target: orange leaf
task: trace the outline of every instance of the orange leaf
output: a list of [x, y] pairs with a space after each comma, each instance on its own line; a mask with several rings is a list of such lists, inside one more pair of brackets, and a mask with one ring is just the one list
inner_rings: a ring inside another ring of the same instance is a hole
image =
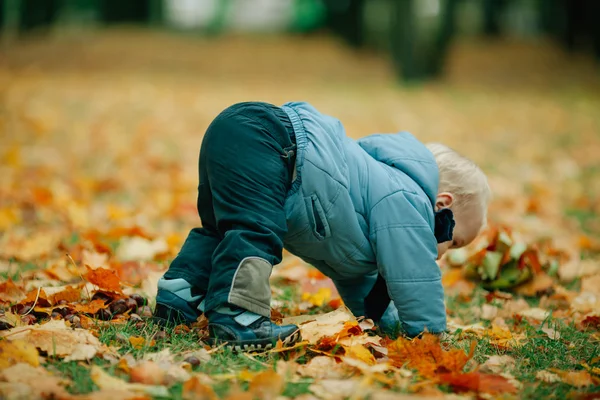
[[107, 309], [108, 305], [105, 304], [103, 300], [99, 299], [97, 299], [85, 304], [77, 304], [73, 305], [74, 310], [77, 312], [89, 314], [94, 314], [97, 312], [101, 309]]
[[258, 374], [251, 380], [249, 387], [249, 392], [253, 394], [255, 398], [266, 399], [275, 399], [282, 393], [284, 386], [284, 381], [282, 377], [273, 370], [269, 370]]
[[411, 340], [402, 337], [393, 342], [388, 345], [388, 355], [393, 364], [399, 368], [406, 364], [410, 367], [416, 370], [425, 377], [431, 378], [437, 376], [435, 374], [451, 372], [456, 373], [461, 372], [467, 362], [472, 356], [474, 348], [472, 345], [472, 350], [468, 356], [460, 349], [443, 350], [441, 347], [439, 337], [431, 334], [424, 334], [422, 338]]
[[182, 398], [185, 400], [214, 400], [218, 399], [214, 391], [211, 387], [200, 382], [199, 378], [194, 376], [188, 380], [183, 384], [182, 393]]
[[439, 377], [440, 381], [449, 385], [458, 392], [465, 392], [470, 391], [478, 393], [498, 394], [503, 393], [516, 393], [517, 391], [516, 387], [504, 377], [499, 375], [487, 374], [476, 372], [461, 374], [457, 373], [447, 374], [441, 374]]
[[12, 303], [16, 303], [20, 301], [25, 296], [25, 292], [19, 287], [9, 278], [6, 282], [0, 284], [0, 301]]
[[119, 278], [114, 271], [102, 268], [93, 269], [86, 265], [88, 271], [86, 275], [86, 279], [91, 283], [98, 286], [99, 288], [120, 293], [122, 293], [121, 288], [121, 283]]
[[[37, 306], [44, 307], [48, 307], [52, 304], [48, 300], [46, 295], [43, 289], [39, 289], [39, 295], [38, 293], [38, 289], [33, 289], [29, 291], [24, 299], [20, 301], [20, 304], [32, 304], [36, 303]], [[37, 304], [36, 302], [37, 299]]]
[[64, 300], [68, 302], [68, 303], [77, 302], [81, 300], [81, 289], [77, 288], [73, 286], [69, 286], [64, 290], [53, 295], [49, 299], [52, 304], [57, 304], [59, 301]]

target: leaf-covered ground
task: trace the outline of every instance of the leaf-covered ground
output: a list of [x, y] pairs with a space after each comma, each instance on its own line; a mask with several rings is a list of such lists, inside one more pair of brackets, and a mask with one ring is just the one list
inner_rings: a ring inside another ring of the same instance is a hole
[[[5, 49], [0, 65], [0, 398], [217, 398], [408, 398], [414, 396], [465, 398], [551, 398], [588, 399], [600, 397], [600, 84], [597, 66], [578, 56], [569, 57], [545, 42], [459, 42], [452, 53], [446, 80], [417, 87], [398, 87], [385, 60], [367, 52], [353, 53], [328, 38], [226, 37], [211, 40], [121, 29], [24, 41]], [[488, 230], [468, 249], [454, 252], [441, 262], [447, 294], [450, 333], [441, 339], [426, 335], [413, 341], [380, 337], [370, 321], [355, 320], [343, 306], [329, 280], [288, 254], [273, 275], [273, 318], [298, 318], [305, 342], [291, 349], [280, 348], [261, 354], [235, 354], [203, 346], [207, 322], [201, 319], [193, 326], [164, 330], [149, 321], [157, 279], [177, 252], [188, 230], [198, 223], [195, 207], [196, 164], [203, 131], [221, 108], [246, 99], [277, 103], [304, 99], [343, 121], [349, 135], [357, 138], [370, 133], [409, 130], [425, 141], [442, 141], [477, 161], [488, 173], [494, 194]]]

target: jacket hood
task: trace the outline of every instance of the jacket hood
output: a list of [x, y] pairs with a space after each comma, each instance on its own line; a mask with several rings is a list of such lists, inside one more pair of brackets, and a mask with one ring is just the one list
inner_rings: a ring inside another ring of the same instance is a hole
[[401, 132], [396, 134], [378, 134], [369, 136], [359, 140], [358, 143], [362, 149], [375, 159], [399, 170], [406, 174], [420, 186], [428, 197], [433, 205], [435, 204], [439, 183], [439, 170], [433, 154], [420, 142], [411, 134], [407, 132]]

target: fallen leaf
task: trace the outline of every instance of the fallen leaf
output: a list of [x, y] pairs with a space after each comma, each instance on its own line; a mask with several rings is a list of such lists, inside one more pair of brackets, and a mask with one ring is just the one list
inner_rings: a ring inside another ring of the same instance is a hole
[[465, 354], [463, 350], [457, 349], [443, 350], [440, 344], [440, 340], [438, 336], [430, 334], [426, 334], [421, 338], [417, 338], [413, 340], [409, 340], [401, 337], [388, 345], [388, 355], [393, 364], [397, 367], [401, 367], [405, 365], [416, 370], [425, 377], [431, 378], [435, 376], [439, 373], [456, 372], [461, 372], [467, 362], [472, 356], [474, 349], [473, 345], [470, 354]]
[[556, 374], [546, 370], [541, 370], [536, 373], [536, 379], [540, 380], [547, 383], [553, 383], [560, 382], [561, 378]]
[[123, 261], [152, 261], [157, 255], [168, 251], [168, 246], [165, 240], [160, 238], [154, 240], [150, 240], [137, 236], [129, 237], [122, 238], [116, 253], [116, 257]]
[[140, 383], [150, 385], [160, 385], [164, 384], [166, 375], [165, 371], [154, 361], [142, 361], [142, 362], [130, 368], [130, 381], [134, 383]]
[[31, 344], [21, 340], [7, 341], [9, 340], [0, 341], [0, 370], [19, 363], [27, 363], [34, 367], [39, 366], [39, 355], [36, 347]]
[[63, 290], [47, 297], [51, 304], [56, 304], [62, 300], [69, 302], [67, 303], [80, 302], [82, 295], [81, 288], [73, 286], [68, 286]]
[[525, 283], [518, 286], [515, 290], [516, 293], [526, 296], [533, 297], [538, 295], [538, 293], [542, 293], [547, 291], [551, 289], [555, 286], [555, 281], [549, 276], [546, 273], [542, 272], [540, 273], [536, 273], [531, 280]]
[[348, 376], [351, 374], [346, 370], [344, 370], [343, 366], [335, 361], [335, 358], [327, 356], [318, 356], [311, 359], [307, 364], [298, 366], [298, 373], [302, 376], [318, 379], [340, 379]]
[[449, 385], [458, 392], [466, 392], [485, 393], [495, 395], [503, 393], [513, 394], [517, 392], [517, 388], [506, 378], [499, 375], [485, 374], [478, 372], [472, 372], [461, 374], [456, 373], [450, 374], [441, 374], [439, 377], [440, 381]]
[[109, 307], [104, 301], [100, 299], [96, 299], [88, 303], [82, 304], [81, 303], [73, 305], [72, 306], [75, 312], [82, 313], [91, 314], [95, 314], [101, 309], [108, 309]]
[[153, 341], [147, 343], [146, 339], [142, 337], [137, 336], [133, 336], [128, 339], [130, 343], [134, 349], [142, 349], [146, 346], [150, 347], [154, 346], [155, 342]]
[[90, 371], [90, 376], [93, 382], [102, 390], [113, 390], [122, 391], [141, 392], [152, 396], [161, 397], [169, 397], [169, 392], [167, 388], [163, 386], [159, 386], [147, 385], [139, 383], [129, 383], [112, 376], [107, 373], [99, 366], [93, 365]]
[[486, 373], [497, 374], [514, 368], [516, 361], [513, 357], [506, 355], [493, 355], [488, 358], [480, 367], [480, 371]]
[[194, 376], [188, 380], [183, 384], [182, 391], [182, 398], [185, 400], [217, 400], [218, 398], [215, 392], [211, 387], [200, 382], [199, 378]]
[[284, 379], [272, 369], [258, 374], [250, 381], [249, 388], [249, 392], [255, 397], [268, 400], [271, 399], [276, 399], [282, 392], [284, 388]]
[[549, 311], [538, 308], [529, 308], [531, 309], [524, 310], [517, 313], [523, 317], [525, 317], [530, 318], [534, 320], [540, 321], [544, 321], [550, 316], [550, 312]]
[[52, 320], [42, 325], [20, 327], [11, 329], [7, 331], [0, 332], [0, 337], [6, 337], [9, 341], [21, 340], [31, 344], [51, 356], [62, 357], [66, 357], [71, 361], [75, 361], [91, 359], [98, 353], [103, 351], [104, 347], [100, 342], [90, 331], [83, 329], [74, 329], [67, 326], [64, 320]]
[[348, 347], [344, 347], [345, 351], [345, 357], [356, 359], [361, 361], [368, 365], [374, 365], [376, 362], [375, 358], [369, 350], [363, 346], [359, 344]]
[[87, 271], [85, 276], [86, 280], [102, 289], [118, 293], [122, 293], [121, 286], [121, 282], [119, 278], [114, 271], [102, 268], [93, 269], [86, 265]]
[[593, 379], [589, 372], [585, 370], [577, 371], [565, 371], [553, 368], [549, 371], [551, 371], [560, 377], [560, 379], [562, 382], [572, 386], [579, 387], [585, 387], [589, 386], [594, 385]]
[[[25, 386], [29, 389], [27, 398], [33, 398], [67, 399], [71, 396], [64, 388], [69, 382], [63, 378], [58, 377], [53, 375], [41, 366], [36, 367], [26, 363], [19, 363], [0, 370], [0, 382], [2, 381], [11, 384], [7, 389], [13, 389], [17, 386], [22, 388]], [[0, 394], [9, 398], [11, 393], [3, 393], [4, 390], [0, 384]]]
[[[307, 341], [311, 344], [316, 344], [321, 338], [335, 336], [343, 330], [347, 321], [357, 321], [347, 308], [342, 307], [330, 313], [317, 316], [313, 316], [314, 321], [308, 322], [299, 326], [303, 340]], [[282, 324], [294, 323], [292, 319], [283, 319]]]
[[557, 340], [560, 339], [561, 335], [560, 332], [553, 328], [546, 327], [542, 327], [544, 328], [541, 328], [541, 331], [545, 333], [549, 338], [553, 340]]
[[12, 279], [9, 278], [6, 282], [0, 283], [0, 301], [6, 302], [12, 304], [20, 302], [26, 296], [25, 291], [14, 283]]

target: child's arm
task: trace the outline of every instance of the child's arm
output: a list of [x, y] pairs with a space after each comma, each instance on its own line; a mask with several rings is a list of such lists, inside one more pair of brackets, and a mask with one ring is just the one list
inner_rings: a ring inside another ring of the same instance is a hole
[[437, 254], [437, 243], [430, 225], [423, 216], [428, 214], [427, 207], [432, 207], [416, 194], [400, 191], [386, 197], [376, 204], [371, 211], [370, 223], [371, 239], [376, 255], [379, 272], [386, 281], [389, 295], [398, 310], [403, 328], [408, 335], [414, 336], [425, 330], [436, 333], [443, 332], [446, 328], [446, 318], [443, 288], [441, 282], [441, 272], [436, 262]]

